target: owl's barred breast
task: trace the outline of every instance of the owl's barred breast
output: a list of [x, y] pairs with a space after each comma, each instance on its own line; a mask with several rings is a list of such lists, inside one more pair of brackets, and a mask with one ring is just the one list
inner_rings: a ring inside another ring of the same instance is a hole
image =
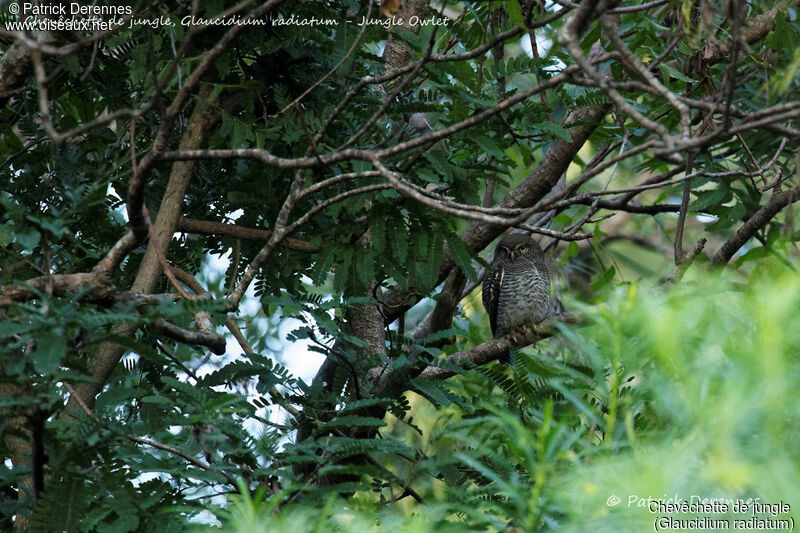
[[505, 335], [513, 328], [525, 323], [537, 323], [546, 318], [550, 311], [550, 286], [549, 271], [538, 268], [533, 262], [528, 262], [524, 269], [522, 264], [506, 266], [502, 284], [499, 291], [497, 310], [497, 330], [494, 336], [499, 337]]
[[[489, 316], [493, 336], [497, 338], [509, 334], [514, 327], [541, 322], [550, 314], [551, 307], [550, 284], [550, 273], [542, 250], [538, 244], [529, 234], [512, 234], [504, 237], [495, 248], [492, 261], [492, 269], [488, 271], [483, 281], [482, 297], [484, 306]], [[498, 359], [502, 362], [509, 357]]]

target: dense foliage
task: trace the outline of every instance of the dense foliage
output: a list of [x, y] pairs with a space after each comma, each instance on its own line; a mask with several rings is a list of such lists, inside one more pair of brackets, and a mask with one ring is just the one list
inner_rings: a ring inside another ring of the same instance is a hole
[[[795, 201], [799, 200], [798, 10], [785, 2], [555, 2], [360, 2], [219, 0], [205, 3], [159, 2], [119, 3], [123, 23], [106, 31], [22, 28], [11, 23], [58, 17], [6, 9], [0, 17], [0, 429], [0, 529], [43, 531], [180, 531], [215, 524], [233, 531], [502, 530], [642, 531], [658, 518], [639, 499], [701, 496], [799, 505], [796, 382], [800, 375]], [[495, 239], [507, 231], [529, 231], [541, 239], [565, 312], [518, 334], [513, 366], [495, 364], [513, 340], [492, 338], [477, 289]], [[294, 376], [285, 355], [291, 344], [324, 357], [314, 380]], [[713, 518], [741, 518], [730, 510]]]
[[[234, 499], [230, 531], [310, 531], [335, 524], [340, 531], [454, 531], [503, 529], [508, 522], [526, 531], [650, 531], [656, 519], [670, 516], [684, 520], [701, 516], [728, 521], [753, 519], [753, 512], [733, 511], [733, 501], [757, 500], [763, 504], [789, 503], [792, 515], [758, 512], [756, 530], [770, 529], [764, 520], [786, 520], [796, 516], [798, 459], [797, 426], [800, 407], [795, 389], [800, 373], [800, 332], [791, 327], [800, 308], [800, 289], [795, 271], [772, 265], [746, 280], [717, 275], [689, 281], [684, 287], [666, 293], [646, 283], [625, 283], [604, 292], [605, 305], [591, 314], [590, 323], [578, 329], [565, 328], [562, 338], [517, 360], [515, 379], [493, 366], [448, 382], [449, 397], [431, 405], [417, 396], [412, 410], [423, 434], [392, 418], [387, 433], [411, 443], [418, 460], [398, 462], [398, 469], [426, 500], [425, 506], [388, 507], [367, 496], [345, 503], [331, 501], [321, 514], [311, 513], [304, 503], [288, 505], [275, 514], [279, 499], [257, 497]], [[647, 498], [675, 502], [704, 498], [728, 504], [727, 512], [653, 513]], [[378, 516], [380, 527], [372, 529]]]

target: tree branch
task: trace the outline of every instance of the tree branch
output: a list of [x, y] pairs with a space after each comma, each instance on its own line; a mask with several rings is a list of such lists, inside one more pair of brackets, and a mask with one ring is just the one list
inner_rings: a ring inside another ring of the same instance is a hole
[[179, 449], [154, 440], [123, 433], [112, 429], [95, 415], [90, 408], [80, 397], [72, 386], [66, 382], [61, 383], [69, 393], [71, 398], [76, 398], [76, 402], [82, 411], [94, 421], [98, 426], [103, 427], [134, 442], [156, 448], [182, 458], [191, 464], [200, 468], [206, 471], [219, 473], [228, 479], [231, 484], [235, 484], [235, 480], [226, 473], [214, 469], [209, 465], [186, 453]]
[[[182, 232], [218, 236], [225, 236], [238, 239], [258, 241], [268, 241], [272, 235], [273, 231], [247, 227], [235, 224], [230, 224], [211, 221], [200, 220], [181, 217], [178, 223], [178, 230]], [[281, 244], [287, 248], [306, 253], [313, 253], [318, 251], [318, 248], [305, 241], [288, 237], [283, 240]]]
[[[492, 339], [470, 349], [447, 356], [435, 361], [434, 365], [428, 366], [419, 373], [420, 377], [428, 378], [445, 379], [457, 373], [453, 366], [460, 367], [466, 369], [485, 364], [498, 359], [510, 349], [524, 347], [554, 335], [558, 332], [558, 323], [577, 324], [583, 321], [582, 315], [572, 312], [565, 312], [560, 314], [549, 317], [540, 324], [523, 328], [519, 328], [509, 335], [496, 339]], [[395, 381], [391, 373], [386, 373], [383, 367], [371, 368], [368, 374], [370, 379], [379, 383], [378, 387], [381, 391], [389, 384]]]
[[[185, 194], [189, 184], [195, 164], [191, 162], [179, 162], [172, 165], [169, 180], [158, 210], [158, 216], [153, 227], [156, 239], [161, 250], [167, 251], [178, 224]], [[91, 407], [95, 397], [105, 384], [108, 378], [124, 353], [124, 348], [114, 343], [108, 342], [101, 344], [96, 354], [90, 358], [87, 367], [95, 381], [91, 383], [77, 383], [75, 387], [82, 401]], [[239, 105], [236, 100], [226, 100], [219, 106], [195, 107], [181, 138], [181, 148], [197, 148], [203, 143], [206, 134], [219, 121], [221, 114], [221, 108]], [[134, 293], [151, 293], [157, 288], [161, 275], [161, 270], [156, 251], [152, 246], [148, 246], [131, 289]], [[132, 333], [134, 326], [124, 325], [117, 329], [117, 335], [126, 335]], [[208, 98], [212, 89], [203, 87], [200, 98]], [[133, 241], [140, 242], [133, 231]]]
[[800, 200], [800, 184], [790, 189], [781, 192], [775, 191], [770, 200], [746, 221], [741, 228], [725, 242], [711, 260], [712, 265], [724, 266], [742, 246], [771, 220], [776, 215], [785, 207]]
[[226, 341], [223, 337], [214, 333], [199, 331], [191, 331], [184, 329], [164, 320], [156, 320], [151, 325], [152, 328], [168, 337], [181, 343], [208, 347], [211, 351], [217, 355], [221, 355], [225, 353], [226, 349]]

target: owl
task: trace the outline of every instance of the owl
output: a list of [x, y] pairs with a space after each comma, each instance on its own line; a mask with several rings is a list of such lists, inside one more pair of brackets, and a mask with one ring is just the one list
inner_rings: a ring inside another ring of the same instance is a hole
[[[519, 325], [540, 322], [550, 314], [551, 305], [550, 286], [550, 274], [540, 247], [528, 234], [512, 234], [503, 238], [496, 246], [491, 270], [487, 271], [483, 280], [482, 299], [484, 307], [489, 316], [491, 328], [494, 338], [502, 337]], [[499, 359], [501, 363], [509, 363], [509, 353]]]

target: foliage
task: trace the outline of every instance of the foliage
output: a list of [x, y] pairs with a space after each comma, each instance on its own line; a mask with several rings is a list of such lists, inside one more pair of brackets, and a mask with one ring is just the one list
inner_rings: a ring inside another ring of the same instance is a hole
[[[796, 211], [798, 199], [798, 23], [795, 5], [734, 2], [548, 5], [519, 0], [424, 6], [417, 15], [448, 23], [389, 25], [377, 5], [359, 2], [216, 2], [189, 4], [177, 2], [129, 3], [131, 19], [107, 32], [18, 32], [9, 28], [27, 15], [0, 14], [0, 404], [0, 528], [37, 531], [182, 531], [217, 526], [234, 531], [332, 530], [643, 530], [657, 517], [629, 496], [746, 498], [797, 503], [797, 350]], [[476, 291], [495, 239], [510, 228], [538, 234], [554, 274], [555, 292], [585, 323], [537, 332], [535, 347], [517, 350], [513, 369], [486, 362], [506, 351], [491, 335]], [[314, 379], [290, 371], [289, 346], [325, 359]], [[262, 20], [263, 25], [180, 22], [190, 16]], [[422, 3], [405, 2], [404, 21]], [[605, 505], [612, 494], [624, 499], [618, 507]]]
[[[248, 495], [234, 497], [227, 530], [245, 532], [324, 528], [336, 531], [480, 531], [502, 529], [510, 523], [526, 531], [637, 531], [650, 528], [658, 516], [684, 519], [705, 514], [717, 519], [749, 519], [752, 515], [732, 511], [719, 513], [652, 513], [646, 499], [705, 498], [731, 502], [750, 498], [768, 504], [797, 502], [797, 414], [800, 410], [794, 388], [800, 369], [796, 355], [800, 345], [800, 334], [789, 325], [800, 310], [800, 285], [794, 272], [772, 262], [746, 282], [723, 275], [703, 277], [667, 293], [645, 283], [626, 283], [605, 290], [606, 304], [592, 313], [590, 325], [564, 328], [562, 339], [517, 357], [515, 377], [493, 366], [448, 382], [448, 390], [459, 398], [444, 410], [415, 397], [412, 411], [421, 415], [422, 436], [393, 418], [386, 434], [411, 440], [416, 452], [413, 461], [403, 459], [392, 462], [427, 503], [419, 506], [386, 506], [380, 492], [354, 500], [322, 502], [318, 508], [305, 501], [276, 508], [278, 500]], [[758, 518], [786, 519], [797, 514], [787, 514], [755, 513]], [[606, 502], [614, 495], [622, 501], [612, 507]]]

